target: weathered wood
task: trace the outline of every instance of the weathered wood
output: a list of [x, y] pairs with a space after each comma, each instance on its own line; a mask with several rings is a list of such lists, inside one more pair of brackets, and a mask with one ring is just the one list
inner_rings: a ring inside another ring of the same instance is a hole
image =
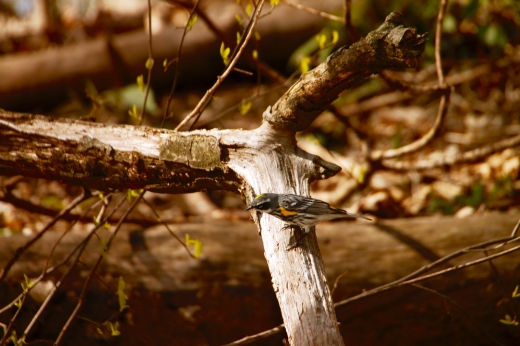
[[[154, 344], [166, 339], [173, 345], [222, 344], [281, 324], [281, 317], [271, 290], [271, 282], [260, 238], [252, 222], [217, 222], [209, 224], [170, 225], [181, 238], [186, 233], [204, 243], [203, 253], [200, 259], [190, 258], [174, 238], [160, 226], [147, 229], [129, 229], [117, 237], [107, 260], [98, 275], [115, 292], [120, 274], [127, 284], [131, 319], [121, 321], [121, 344]], [[391, 229], [421, 244], [440, 256], [483, 241], [508, 236], [518, 220], [518, 213], [494, 213], [461, 219], [449, 217], [430, 217], [382, 221], [383, 231], [379, 226], [352, 222], [329, 223], [318, 226], [317, 234], [330, 287], [339, 274], [347, 272], [340, 280], [334, 297], [341, 299], [353, 296], [367, 289], [398, 279], [429, 262], [417, 251], [388, 233]], [[413, 345], [419, 344], [434, 345], [439, 343], [456, 346], [469, 340], [481, 340], [480, 345], [490, 344], [489, 338], [474, 327], [468, 331], [463, 322], [467, 319], [448, 303], [433, 295], [400, 288], [389, 292], [364, 299], [339, 310], [343, 338], [353, 344], [372, 345], [388, 344]], [[454, 299], [466, 309], [479, 304], [478, 317], [487, 316], [485, 327], [501, 340], [515, 332], [497, 321], [504, 316], [495, 301], [505, 298], [490, 290], [496, 279], [488, 262], [422, 283]], [[39, 275], [50, 250], [62, 234], [55, 232], [47, 234], [17, 262], [7, 281], [24, 282], [23, 274], [33, 277]], [[98, 282], [89, 292], [83, 316], [102, 321], [118, 311], [116, 295]], [[520, 267], [520, 251], [493, 261], [502, 286], [512, 290], [516, 284]], [[69, 343], [96, 345], [103, 342], [88, 323], [77, 323]], [[0, 243], [0, 267], [16, 249], [31, 237], [19, 235], [3, 239]], [[85, 232], [71, 232], [58, 247], [52, 261], [63, 259], [84, 236]], [[63, 287], [73, 302], [88, 268], [84, 265], [78, 265], [72, 280]], [[52, 323], [65, 307], [67, 301], [57, 300], [48, 311], [50, 319], [45, 328], [47, 334], [59, 331], [61, 324]], [[93, 238], [82, 260], [88, 267], [98, 258], [102, 244], [98, 239]], [[40, 304], [49, 286], [48, 282], [31, 293], [31, 298]], [[449, 262], [453, 265], [481, 257], [483, 253], [474, 253]], [[283, 333], [270, 339], [272, 344], [280, 344]], [[100, 236], [106, 239], [109, 233], [105, 229]], [[0, 315], [0, 321], [5, 322], [9, 315]], [[47, 280], [55, 280], [58, 274], [51, 274]], [[0, 298], [6, 301], [8, 290]], [[447, 313], [450, 317], [440, 322]]]
[[[102, 272], [109, 273], [115, 279], [121, 274], [130, 287], [142, 287], [154, 291], [170, 291], [203, 288], [215, 280], [224, 285], [255, 286], [269, 279], [261, 239], [254, 224], [250, 222], [214, 222], [216, 223], [170, 225], [171, 229], [182, 238], [187, 234], [203, 243], [203, 255], [198, 259], [193, 259], [162, 225], [146, 229], [129, 229], [115, 239], [111, 252]], [[421, 217], [410, 219], [388, 220], [373, 224], [358, 222], [341, 222], [320, 224], [316, 232], [329, 280], [333, 280], [343, 272], [349, 272], [344, 280], [352, 287], [373, 287], [396, 280], [431, 262], [416, 248], [411, 247], [391, 234], [390, 229], [420, 244], [440, 257], [477, 243], [510, 235], [519, 217], [514, 213], [491, 213], [461, 219], [445, 216]], [[62, 234], [58, 232], [50, 232], [24, 254], [8, 275], [8, 280], [23, 280], [23, 274], [34, 277], [39, 275], [51, 248]], [[76, 245], [84, 239], [85, 232], [74, 231], [67, 235], [56, 249], [52, 262], [56, 263], [65, 258]], [[0, 267], [4, 265], [17, 248], [23, 245], [31, 236], [16, 235], [2, 239], [0, 243]], [[493, 261], [502, 270], [510, 272], [520, 268], [520, 251]], [[469, 267], [460, 273], [461, 277], [476, 279], [486, 279], [492, 271], [488, 266]], [[93, 237], [82, 260], [85, 264], [92, 264], [99, 257], [100, 240]], [[475, 252], [450, 261], [451, 265], [460, 264], [483, 256], [482, 252]], [[105, 229], [101, 235], [106, 239], [110, 234]], [[288, 239], [291, 232], [286, 231], [282, 235]]]

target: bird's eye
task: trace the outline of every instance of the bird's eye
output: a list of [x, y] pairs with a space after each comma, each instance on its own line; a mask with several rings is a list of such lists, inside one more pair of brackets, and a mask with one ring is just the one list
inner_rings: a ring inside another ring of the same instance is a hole
[[269, 203], [267, 202], [265, 202], [261, 204], [256, 207], [256, 208], [261, 210], [265, 210], [269, 208]]

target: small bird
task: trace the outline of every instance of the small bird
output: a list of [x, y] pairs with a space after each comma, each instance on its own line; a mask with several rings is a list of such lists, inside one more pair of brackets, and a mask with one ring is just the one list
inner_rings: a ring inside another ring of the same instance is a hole
[[350, 213], [344, 210], [332, 207], [327, 203], [323, 201], [299, 195], [289, 194], [264, 193], [256, 196], [252, 202], [245, 210], [253, 209], [276, 217], [289, 224], [302, 227], [305, 233], [295, 242], [298, 243], [310, 230], [310, 228], [323, 221], [344, 218], [361, 218], [371, 221], [371, 219], [361, 215]]

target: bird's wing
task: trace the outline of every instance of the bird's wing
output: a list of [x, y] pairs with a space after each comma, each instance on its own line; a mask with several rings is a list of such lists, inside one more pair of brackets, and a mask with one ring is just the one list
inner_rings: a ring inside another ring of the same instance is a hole
[[293, 211], [300, 211], [305, 210], [305, 212], [312, 214], [321, 214], [330, 213], [331, 209], [335, 212], [342, 213], [342, 210], [333, 208], [326, 202], [310, 198], [295, 198], [288, 196], [279, 200], [280, 206], [284, 207], [286, 210]]

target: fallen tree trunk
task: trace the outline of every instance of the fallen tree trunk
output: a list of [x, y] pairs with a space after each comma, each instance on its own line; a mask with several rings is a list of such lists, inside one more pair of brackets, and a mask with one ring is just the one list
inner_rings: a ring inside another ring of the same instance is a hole
[[[182, 237], [186, 234], [202, 241], [204, 248], [202, 257], [196, 260], [188, 256], [182, 246], [161, 226], [144, 230], [128, 228], [127, 232], [116, 238], [110, 255], [98, 275], [115, 291], [120, 275], [126, 281], [131, 309], [155, 307], [157, 316], [169, 316], [173, 303], [177, 323], [169, 323], [171, 343], [197, 344], [197, 340], [216, 345], [275, 326], [282, 322], [275, 298], [270, 289], [270, 277], [263, 253], [261, 240], [252, 222], [219, 222], [210, 224], [170, 225], [174, 232]], [[461, 219], [450, 217], [430, 217], [382, 221], [373, 225], [349, 222], [328, 223], [318, 227], [317, 233], [330, 286], [341, 273], [348, 272], [339, 282], [335, 298], [351, 297], [365, 290], [396, 280], [431, 262], [423, 252], [426, 247], [432, 255], [443, 256], [477, 243], [510, 235], [518, 219], [518, 213], [493, 213]], [[347, 313], [338, 310], [345, 341], [363, 345], [388, 344], [412, 345], [417, 343], [433, 345], [427, 338], [448, 345], [456, 345], [468, 340], [479, 340], [482, 331], [472, 326], [468, 335], [466, 318], [453, 311], [456, 321], [466, 327], [458, 330], [450, 319], [444, 327], [427, 328], [446, 312], [442, 298], [430, 299], [423, 293], [399, 288], [351, 303]], [[428, 281], [424, 284], [452, 297], [469, 310], [477, 303], [483, 304], [475, 315], [482, 323], [494, 323], [491, 328], [499, 338], [510, 332], [497, 320], [503, 317], [502, 308], [495, 305], [494, 299], [502, 299], [498, 288], [490, 288], [493, 282], [493, 271], [488, 262]], [[8, 281], [23, 281], [23, 274], [33, 277], [40, 274], [49, 252], [61, 234], [54, 232], [47, 234], [16, 263], [10, 273]], [[520, 251], [492, 260], [502, 285], [513, 291], [520, 269]], [[152, 320], [134, 315], [141, 322], [135, 327], [123, 322], [123, 340], [136, 342], [151, 334], [164, 335], [165, 331]], [[64, 289], [70, 296], [82, 283], [83, 272], [98, 258], [101, 242], [93, 237], [82, 259], [84, 265]], [[83, 314], [89, 316], [116, 298], [104, 285], [99, 284], [91, 289], [89, 296], [98, 296]], [[57, 247], [52, 262], [60, 262], [85, 236], [85, 232], [72, 232]], [[23, 245], [30, 237], [14, 236], [0, 241], [0, 266], [4, 265], [16, 248]], [[482, 252], [475, 252], [449, 262], [450, 267], [484, 256]], [[88, 328], [80, 323], [74, 337], [88, 334]], [[396, 315], [402, 327], [396, 329], [392, 327]], [[191, 340], [179, 330], [189, 327]], [[238, 317], [245, 312], [252, 315], [245, 319]], [[400, 339], [403, 332], [410, 336], [409, 340]], [[33, 299], [38, 300], [39, 290], [34, 290]], [[157, 339], [147, 339], [150, 344], [158, 343]], [[420, 310], [426, 306], [433, 307], [427, 311]], [[421, 322], [415, 320], [419, 313]]]
[[[70, 90], [74, 90], [80, 95], [84, 95], [87, 80], [93, 82], [99, 92], [135, 82], [137, 76], [146, 73], [145, 64], [148, 58], [148, 48], [149, 34], [143, 30], [88, 40], [77, 43], [34, 52], [5, 55], [0, 57], [0, 108], [23, 111], [28, 111], [45, 106], [52, 105], [66, 97]], [[258, 30], [262, 37], [259, 43], [259, 69], [272, 80], [280, 82], [280, 76], [262, 61], [274, 65], [285, 66], [287, 59], [296, 48], [321, 29], [323, 22], [322, 18], [282, 6], [261, 21]], [[181, 72], [178, 78], [179, 85], [199, 89], [205, 85], [209, 86], [223, 69], [222, 59], [219, 54], [219, 47], [224, 40], [211, 30], [203, 20], [199, 20], [187, 36], [181, 55]], [[156, 63], [153, 70], [152, 81], [154, 89], [169, 89], [173, 80], [173, 73], [169, 71], [165, 73], [161, 63], [166, 59], [170, 61], [176, 58], [183, 31], [174, 25], [166, 25], [152, 36], [153, 54]], [[227, 47], [234, 44], [237, 30], [235, 14], [240, 12], [238, 5], [231, 3], [231, 9], [224, 4], [209, 2], [204, 10], [222, 33], [231, 38], [231, 42], [225, 42]], [[251, 57], [241, 67], [255, 71], [257, 62]]]
[[[437, 216], [383, 221], [375, 224], [365, 224], [353, 222], [342, 222], [323, 224], [318, 227], [317, 234], [328, 278], [333, 280], [347, 270], [346, 282], [357, 287], [372, 287], [396, 280], [433, 261], [421, 251], [426, 248], [439, 257], [480, 242], [508, 236], [518, 221], [518, 215], [494, 213], [461, 219]], [[198, 259], [190, 258], [184, 249], [162, 225], [146, 229], [129, 230], [123, 235], [116, 238], [104, 271], [115, 277], [123, 275], [127, 284], [155, 291], [186, 290], [204, 287], [215, 278], [222, 280], [219, 284], [251, 286], [268, 278], [262, 243], [255, 226], [252, 222], [217, 222], [208, 224], [194, 224], [170, 225], [171, 229], [182, 238], [187, 234], [202, 241], [204, 248], [202, 257]], [[47, 232], [41, 240], [28, 250], [14, 266], [7, 278], [11, 279], [39, 275], [50, 250], [62, 234], [58, 232]], [[57, 263], [64, 259], [85, 237], [85, 232], [72, 232], [65, 236], [53, 255], [53, 262]], [[20, 235], [4, 238], [0, 244], [0, 267], [4, 265], [17, 248], [23, 245], [30, 237]], [[497, 266], [512, 272], [520, 265], [520, 252], [495, 259]], [[83, 262], [88, 264], [96, 260], [99, 253], [100, 240], [92, 239]], [[465, 270], [465, 277], [483, 279], [491, 273], [479, 267], [472, 267]], [[482, 257], [482, 253], [472, 253], [450, 262], [451, 266]], [[394, 232], [416, 243], [411, 245], [396, 237]]]

